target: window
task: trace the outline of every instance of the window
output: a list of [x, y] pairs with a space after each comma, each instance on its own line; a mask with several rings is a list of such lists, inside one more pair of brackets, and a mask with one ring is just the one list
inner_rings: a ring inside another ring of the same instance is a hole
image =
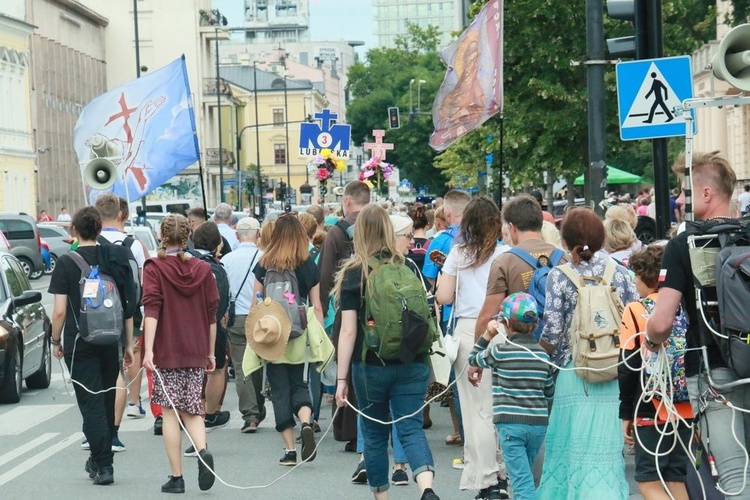
[[8, 240], [33, 239], [35, 238], [34, 230], [31, 224], [25, 221], [21, 220], [8, 219], [0, 222], [0, 228], [6, 236]]
[[46, 227], [39, 227], [38, 229], [42, 238], [55, 238], [64, 237], [54, 229]]
[[274, 164], [281, 165], [286, 163], [286, 150], [284, 144], [274, 144]]
[[280, 125], [284, 125], [285, 121], [284, 113], [284, 109], [282, 108], [277, 108], [273, 109], [273, 124], [276, 126]]
[[4, 271], [11, 293], [15, 297], [20, 296], [23, 292], [23, 288], [18, 276], [13, 268], [9, 259], [3, 259], [3, 263]]
[[31, 287], [25, 272], [24, 271], [19, 262], [14, 260], [15, 261], [11, 261], [11, 266], [15, 272], [15, 274], [21, 286], [21, 293], [30, 289]]

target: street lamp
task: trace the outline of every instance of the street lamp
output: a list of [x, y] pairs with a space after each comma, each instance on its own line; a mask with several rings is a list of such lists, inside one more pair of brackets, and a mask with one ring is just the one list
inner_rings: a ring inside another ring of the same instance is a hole
[[219, 178], [220, 200], [223, 204], [225, 201], [225, 197], [223, 181], [223, 162], [222, 139], [221, 106], [220, 72], [219, 65], [220, 65], [219, 52], [219, 27], [221, 20], [221, 14], [217, 8], [215, 11], [216, 18], [215, 39], [215, 52], [216, 80], [217, 103], [218, 123], [218, 138], [219, 160]]
[[425, 83], [427, 81], [419, 79], [418, 84], [418, 99], [417, 112], [420, 113], [421, 111], [421, 85]]

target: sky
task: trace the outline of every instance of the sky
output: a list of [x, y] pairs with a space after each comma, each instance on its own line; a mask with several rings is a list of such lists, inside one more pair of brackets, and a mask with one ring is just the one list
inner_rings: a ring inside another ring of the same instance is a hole
[[[356, 40], [365, 42], [365, 46], [358, 49], [363, 57], [365, 51], [374, 47], [375, 40], [373, 32], [372, 15], [373, 17], [372, 0], [310, 0], [310, 28], [312, 40]], [[227, 18], [231, 27], [242, 26], [244, 15], [244, 0], [212, 0], [213, 8], [218, 8]]]

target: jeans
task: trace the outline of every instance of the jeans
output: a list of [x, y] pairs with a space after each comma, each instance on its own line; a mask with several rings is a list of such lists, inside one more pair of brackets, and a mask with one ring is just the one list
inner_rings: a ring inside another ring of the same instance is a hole
[[311, 400], [313, 404], [313, 420], [317, 422], [319, 420], [320, 412], [320, 408], [322, 403], [323, 387], [321, 381], [321, 374], [316, 369], [315, 364], [311, 363], [308, 368], [308, 383], [310, 392]]
[[[416, 414], [395, 424], [402, 445], [414, 476], [426, 471], [434, 471], [434, 461], [424, 432], [422, 428], [423, 416], [420, 409], [423, 404], [430, 372], [429, 365], [422, 363], [414, 363], [410, 365], [370, 365], [363, 363], [353, 363], [352, 373], [359, 409], [367, 416], [387, 422], [390, 412], [395, 420], [405, 415]], [[364, 438], [364, 453], [369, 485], [374, 492], [385, 491], [390, 487], [389, 476], [388, 441], [391, 427], [363, 418], [361, 427]]]
[[[409, 463], [402, 445], [398, 437], [398, 432], [395, 425], [391, 425], [391, 442], [393, 450], [394, 463]], [[365, 446], [364, 439], [364, 435], [362, 429], [362, 417], [358, 415], [357, 422], [357, 453], [363, 454]], [[391, 414], [394, 412], [391, 408]]]
[[276, 426], [276, 430], [280, 432], [295, 427], [294, 415], [298, 413], [299, 409], [306, 406], [312, 410], [312, 406], [308, 387], [303, 378], [305, 364], [280, 364], [268, 363], [266, 369], [271, 391]]
[[263, 386], [263, 370], [259, 369], [248, 376], [243, 373], [242, 362], [247, 342], [245, 336], [245, 325], [246, 315], [237, 315], [233, 326], [228, 328], [228, 337], [230, 354], [235, 371], [235, 388], [238, 396], [240, 412], [244, 421], [259, 423], [265, 416], [265, 398], [261, 393]]
[[513, 490], [515, 499], [532, 500], [536, 499], [534, 479], [531, 469], [537, 455], [544, 442], [547, 426], [509, 423], [501, 423], [496, 425], [500, 443], [508, 474]]
[[[82, 430], [90, 446], [90, 454], [93, 461], [98, 467], [111, 466], [113, 462], [112, 437], [114, 435], [115, 389], [95, 396], [77, 384], [73, 384], [77, 401], [83, 420]], [[92, 345], [81, 339], [76, 339], [73, 351], [65, 353], [65, 360], [72, 379], [83, 385], [90, 391], [95, 392], [115, 386], [121, 363], [119, 358], [118, 345], [104, 346]]]
[[[743, 491], [736, 495], [725, 495], [730, 499], [750, 499], [750, 470], [745, 471], [745, 456], [742, 446], [747, 447], [750, 440], [750, 414], [733, 410], [720, 402], [716, 402], [708, 395], [708, 404], [704, 414], [700, 416], [699, 427], [702, 437], [710, 438], [710, 450], [714, 456], [719, 474], [719, 486], [728, 493], [739, 493], [747, 474], [747, 483]], [[695, 413], [700, 410], [700, 397], [708, 388], [707, 376], [697, 375], [687, 378], [689, 396]], [[742, 408], [750, 408], [750, 386], [744, 385], [725, 390], [715, 389], [735, 406]], [[738, 379], [728, 368], [716, 368], [711, 370], [711, 377], [716, 384], [724, 384]], [[734, 412], [734, 432], [742, 445], [738, 444], [732, 433], [733, 414]]]

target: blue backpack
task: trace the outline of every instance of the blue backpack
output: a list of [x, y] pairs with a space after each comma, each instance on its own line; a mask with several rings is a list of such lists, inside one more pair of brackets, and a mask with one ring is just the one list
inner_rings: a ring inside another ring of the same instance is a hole
[[556, 248], [549, 257], [545, 255], [536, 258], [526, 251], [515, 246], [508, 252], [522, 259], [534, 269], [527, 293], [534, 297], [536, 303], [539, 316], [539, 321], [534, 334], [535, 339], [539, 341], [544, 325], [544, 320], [543, 316], [545, 307], [546, 295], [546, 287], [547, 277], [550, 271], [560, 263], [565, 254], [562, 250]]

